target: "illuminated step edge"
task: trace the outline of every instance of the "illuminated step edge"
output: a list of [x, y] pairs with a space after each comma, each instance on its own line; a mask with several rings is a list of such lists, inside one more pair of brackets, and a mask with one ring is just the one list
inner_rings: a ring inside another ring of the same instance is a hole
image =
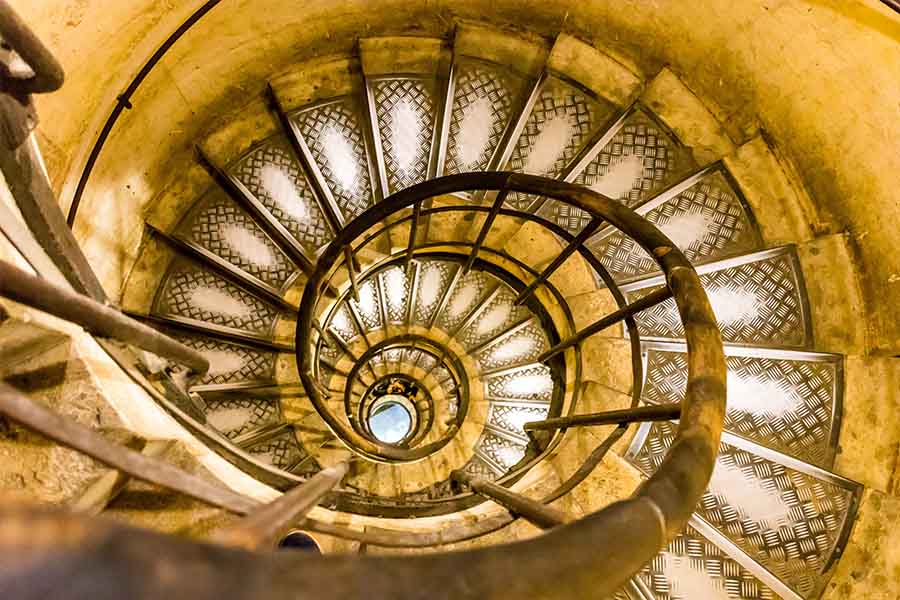
[[[724, 431], [721, 442], [732, 447], [793, 470], [821, 482], [841, 489], [847, 493], [847, 506], [837, 526], [834, 544], [829, 554], [821, 557], [823, 564], [809, 581], [803, 581], [804, 593], [799, 595], [778, 576], [753, 558], [698, 513], [692, 518], [699, 523], [703, 532], [712, 531], [717, 535], [713, 539], [719, 545], [718, 539], [725, 543], [719, 546], [737, 560], [739, 556], [731, 552], [736, 550], [745, 556], [748, 570], [768, 585], [770, 581], [777, 580], [779, 586], [770, 585], [775, 590], [786, 590], [789, 594], [781, 594], [786, 598], [817, 598], [828, 581], [831, 568], [842, 553], [848, 541], [852, 524], [859, 505], [862, 489], [861, 485], [820, 468], [798, 460]], [[666, 425], [662, 423], [643, 423], [639, 429], [626, 454], [626, 459], [645, 475], [649, 475], [645, 466], [641, 465], [638, 458], [654, 426]], [[724, 510], [729, 513], [735, 513], [735, 507], [726, 506]], [[781, 565], [788, 570], [791, 565]], [[805, 524], [793, 524], [802, 528]], [[804, 512], [804, 518], [810, 517]]]
[[[735, 346], [811, 349], [813, 339], [809, 305], [804, 281], [795, 246], [783, 246], [695, 266], [717, 316], [724, 341]], [[643, 341], [682, 341], [684, 335], [679, 315], [673, 299], [669, 299], [640, 313], [635, 318]], [[620, 286], [630, 303], [665, 283], [664, 277], [659, 275]]]
[[[837, 451], [842, 415], [843, 383], [843, 357], [837, 354], [778, 349], [741, 347], [726, 345], [724, 349], [729, 368], [728, 377], [729, 407], [725, 430], [822, 468], [831, 468]], [[687, 375], [686, 364], [674, 374], [675, 359], [669, 359], [669, 364], [657, 358], [664, 354], [686, 357], [687, 345], [680, 342], [647, 342], [642, 344], [642, 357], [644, 378], [642, 400], [649, 404], [682, 402]], [[655, 380], [663, 380], [663, 385], [670, 385], [677, 380], [677, 389], [656, 389], [662, 386]], [[770, 431], [780, 426], [785, 439], [779, 439], [779, 431]], [[742, 371], [734, 371], [733, 366], [738, 360]], [[784, 365], [790, 365], [790, 371], [786, 373]], [[821, 396], [827, 394], [827, 401]]]

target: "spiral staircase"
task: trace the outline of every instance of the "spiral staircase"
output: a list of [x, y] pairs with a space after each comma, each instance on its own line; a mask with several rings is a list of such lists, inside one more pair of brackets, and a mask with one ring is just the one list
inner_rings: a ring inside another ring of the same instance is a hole
[[[842, 355], [817, 350], [804, 276], [795, 246], [768, 242], [760, 226], [774, 208], [746, 197], [743, 175], [729, 168], [737, 152], [683, 84], [667, 69], [646, 84], [596, 76], [599, 52], [564, 34], [550, 44], [497, 31], [460, 25], [454, 39], [363, 38], [357, 56], [298, 68], [269, 82], [270, 115], [250, 115], [198, 141], [199, 195], [181, 194], [149, 214], [142, 248], [122, 294], [123, 310], [206, 356], [212, 368], [186, 387], [153, 388], [162, 406], [209, 447], [259, 481], [285, 491], [352, 457], [348, 476], [322, 503], [338, 522], [375, 523], [388, 533], [396, 524], [433, 516], [441, 528], [495, 518], [484, 530], [440, 537], [440, 545], [494, 543], [537, 534], [496, 518], [496, 506], [463, 483], [458, 471], [551, 502], [575, 518], [622, 497], [660, 468], [678, 431], [678, 419], [662, 418], [634, 426], [540, 427], [551, 420], [603, 410], [679, 405], [690, 380], [684, 325], [657, 262], [636, 240], [584, 208], [547, 194], [514, 191], [522, 173], [587, 187], [636, 212], [670, 238], [694, 265], [718, 320], [727, 362], [727, 414], [712, 479], [685, 528], [614, 597], [618, 599], [817, 598], [846, 545], [862, 487], [832, 472], [843, 406]], [[586, 478], [585, 463], [618, 489], [602, 497], [571, 490]], [[439, 538], [424, 535], [419, 542], [366, 544], [366, 553], [421, 552]], [[644, 299], [644, 309], [573, 340], [600, 318]], [[142, 377], [159, 376], [162, 369], [144, 356]]]

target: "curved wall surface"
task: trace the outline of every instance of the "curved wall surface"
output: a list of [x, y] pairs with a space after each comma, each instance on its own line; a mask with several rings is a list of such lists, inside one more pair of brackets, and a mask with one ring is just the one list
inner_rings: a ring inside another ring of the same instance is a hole
[[[736, 141], [743, 141], [761, 126], [796, 170], [813, 201], [809, 235], [846, 231], [858, 256], [869, 328], [847, 341], [889, 354], [900, 352], [900, 324], [894, 310], [900, 301], [900, 258], [891, 251], [900, 214], [900, 18], [877, 1], [799, 0], [704, 0], [687, 4], [672, 1], [574, 2], [504, 0], [487, 4], [475, 1], [440, 2], [380, 1], [376, 11], [370, 1], [322, 1], [299, 4], [282, 0], [223, 0], [173, 47], [135, 95], [106, 145], [88, 187], [76, 230], [111, 294], [116, 294], [140, 239], [140, 216], [189, 162], [192, 145], [231, 112], [260, 99], [268, 76], [318, 56], [351, 52], [357, 37], [371, 35], [447, 35], [457, 19], [479, 20], [550, 36], [565, 30], [599, 47], [647, 79], [668, 64], [716, 114]], [[61, 58], [70, 77], [63, 91], [40, 100], [42, 142], [63, 205], [68, 206], [87, 154], [115, 100], [147, 58], [202, 2], [159, 3], [140, 0], [112, 5], [101, 0], [35, 3], [13, 2]], [[107, 216], [100, 224], [87, 216], [98, 211]]]

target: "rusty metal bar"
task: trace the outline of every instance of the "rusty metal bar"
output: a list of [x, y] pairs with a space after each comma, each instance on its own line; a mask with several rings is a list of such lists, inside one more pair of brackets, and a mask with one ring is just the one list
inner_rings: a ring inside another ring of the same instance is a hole
[[354, 259], [352, 249], [349, 245], [345, 245], [343, 249], [345, 264], [349, 274], [353, 298], [358, 304], [360, 301], [359, 286], [357, 276], [357, 265]]
[[230, 490], [189, 474], [169, 464], [115, 444], [109, 441], [95, 431], [77, 423], [41, 406], [10, 385], [0, 382], [0, 413], [30, 429], [52, 440], [89, 456], [108, 466], [138, 479], [180, 492], [198, 500], [241, 514], [247, 514], [259, 506], [258, 502]]
[[106, 120], [101, 131], [92, 147], [79, 180], [68, 211], [67, 222], [70, 227], [74, 225], [78, 209], [90, 176], [102, 150], [118, 119], [125, 110], [132, 108], [131, 99], [137, 90], [172, 46], [205, 15], [223, 0], [207, 0], [174, 31], [153, 54], [134, 77], [126, 89], [116, 99], [116, 103]]
[[413, 252], [415, 246], [421, 210], [421, 202], [418, 202], [413, 205], [412, 219], [411, 220], [409, 238], [407, 248], [404, 269], [408, 272], [412, 262]]
[[14, 78], [7, 75], [2, 76], [2, 91], [20, 96], [53, 92], [62, 86], [65, 78], [64, 71], [61, 65], [5, 0], [0, 0], [0, 34], [4, 43], [11, 47], [30, 67], [34, 75], [28, 78]]
[[[73, 502], [69, 506], [74, 510], [85, 514], [96, 515], [101, 513], [123, 490], [132, 479], [131, 475], [115, 470], [111, 470], [97, 479]], [[141, 454], [153, 458], [159, 458], [173, 447], [174, 443], [172, 440], [152, 440], [147, 442], [141, 450]]]
[[572, 427], [623, 424], [651, 421], [666, 421], [680, 418], [681, 412], [681, 404], [668, 404], [664, 405], [641, 406], [627, 409], [617, 410], [555, 418], [524, 423], [525, 431], [562, 429]]
[[569, 338], [557, 344], [540, 355], [536, 361], [544, 362], [569, 348], [578, 344], [589, 337], [619, 322], [634, 316], [638, 313], [672, 297], [672, 291], [665, 286], [606, 316], [578, 332]]
[[81, 326], [91, 333], [103, 337], [112, 338], [137, 347], [167, 359], [176, 361], [187, 366], [196, 374], [202, 374], [209, 370], [209, 362], [203, 355], [158, 331], [131, 318], [114, 308], [99, 303], [85, 296], [49, 283], [6, 262], [0, 260], [0, 295]]
[[504, 487], [464, 471], [457, 470], [450, 475], [453, 480], [470, 486], [475, 493], [491, 499], [524, 518], [533, 524], [543, 529], [549, 529], [563, 524], [570, 519], [563, 512], [545, 505], [540, 502], [515, 493]]
[[485, 240], [509, 193], [508, 189], [504, 187], [497, 194], [476, 239], [470, 254], [463, 268], [462, 273], [467, 274], [471, 269]]
[[219, 531], [213, 537], [214, 541], [224, 545], [238, 547], [250, 550], [255, 550], [274, 545], [280, 537], [301, 519], [341, 482], [350, 467], [346, 461], [335, 466], [324, 469], [302, 484], [289, 491], [270, 503], [263, 506], [235, 524]]
[[6, 103], [3, 107], [2, 116], [7, 122], [3, 128], [4, 138], [0, 154], [0, 165], [12, 195], [27, 225], [46, 253], [76, 291], [85, 294], [98, 301], [105, 302], [107, 298], [105, 291], [78, 244], [72, 231], [67, 224], [43, 167], [41, 158], [32, 137], [26, 136], [24, 131], [16, 132], [11, 130], [12, 125], [8, 120], [20, 118], [13, 114], [19, 110], [18, 105]]
[[[328, 600], [359, 598], [436, 598], [464, 600], [532, 598], [553, 599], [604, 597], [612, 593], [643, 565], [643, 557], [655, 555], [662, 544], [653, 508], [646, 500], [631, 499], [615, 504], [606, 512], [552, 530], [533, 539], [472, 550], [402, 556], [359, 555], [347, 556], [248, 552], [129, 527], [108, 520], [94, 519], [48, 508], [8, 503], [0, 504], [0, 519], [6, 525], [0, 532], [0, 550], [6, 558], [0, 584], [5, 597], [30, 600], [47, 597], [50, 589], [54, 600], [80, 600], [106, 589], [105, 596], [142, 600], [189, 597], [193, 600], [220, 600], [247, 596], [248, 586], [253, 588], [252, 596], [260, 600], [279, 600], [306, 597]], [[625, 544], [635, 552], [621, 551]], [[604, 535], [591, 535], [601, 529]]]
[[521, 305], [529, 298], [538, 287], [546, 282], [549, 278], [570, 256], [574, 254], [577, 250], [600, 226], [605, 220], [599, 217], [594, 217], [576, 236], [569, 244], [542, 272], [540, 276], [519, 293], [514, 302], [515, 305]]

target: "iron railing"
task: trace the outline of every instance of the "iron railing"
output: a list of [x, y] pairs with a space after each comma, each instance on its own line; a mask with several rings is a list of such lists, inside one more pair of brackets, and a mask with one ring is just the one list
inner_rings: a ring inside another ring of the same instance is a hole
[[[552, 532], [530, 541], [463, 552], [397, 557], [275, 557], [154, 535], [53, 510], [0, 503], [0, 516], [7, 525], [0, 532], [0, 551], [17, 558], [0, 573], [0, 591], [16, 597], [45, 596], [48, 588], [59, 598], [96, 597], [99, 582], [116, 581], [115, 595], [137, 598], [189, 595], [194, 598], [235, 597], [250, 589], [256, 598], [294, 597], [305, 590], [321, 598], [355, 598], [363, 588], [371, 596], [473, 598], [602, 596], [615, 591], [685, 525], [712, 474], [724, 417], [725, 397], [725, 364], [719, 328], [695, 270], [678, 248], [652, 224], [618, 202], [571, 184], [528, 175], [494, 172], [443, 177], [397, 192], [345, 226], [311, 271], [299, 311], [296, 351], [301, 380], [309, 398], [330, 427], [360, 454], [407, 460], [430, 453], [430, 444], [406, 451], [374, 444], [329, 416], [313, 373], [320, 301], [330, 287], [329, 277], [344, 256], [349, 273], [356, 273], [353, 244], [374, 225], [411, 208], [411, 216], [394, 220], [387, 228], [412, 220], [410, 239], [414, 241], [419, 218], [460, 209], [489, 214], [474, 244], [464, 244], [466, 269], [476, 265], [492, 222], [500, 214], [540, 221], [538, 217], [504, 209], [502, 199], [510, 191], [555, 199], [602, 219], [634, 239], [661, 266], [668, 291], [653, 298], [657, 302], [673, 296], [683, 325], [688, 353], [688, 382], [677, 434], [661, 467], [630, 497], [572, 523], [542, 505], [568, 492], [593, 468], [625, 429], [623, 424], [645, 415], [633, 411], [613, 416], [582, 418], [621, 423], [571, 478], [540, 503], [520, 497], [498, 486], [459, 473], [477, 492], [497, 499]], [[509, 523], [515, 517], [506, 514], [455, 530], [423, 535], [372, 530], [360, 532], [302, 517], [342, 481], [347, 465], [327, 469], [267, 507], [153, 458], [110, 443], [99, 434], [49, 411], [6, 384], [0, 384], [0, 414], [124, 473], [249, 517], [216, 537], [220, 542], [253, 550], [270, 547], [279, 533], [294, 525], [383, 546], [404, 545], [404, 537], [432, 545], [463, 539]], [[2, 265], [0, 294], [80, 324], [99, 335], [110, 336], [180, 361], [201, 373], [209, 364], [196, 353], [88, 297], [91, 275], [71, 250], [53, 257], [87, 296], [50, 284], [8, 265]], [[62, 77], [46, 67], [49, 53], [35, 51], [34, 40], [14, 18], [5, 3], [0, 3], [5, 40], [18, 40], [20, 55], [33, 61], [34, 79], [5, 87], [14, 94], [51, 89]], [[432, 197], [466, 192], [493, 193], [491, 206], [422, 208]], [[595, 330], [632, 317], [653, 302], [628, 306], [602, 266], [596, 269], [620, 304], [620, 310], [591, 327]], [[564, 254], [582, 253], [593, 267], [598, 263], [583, 249], [583, 241], [545, 223], [548, 229], [569, 242]], [[519, 292], [523, 302], [541, 285], [554, 292], [548, 280], [558, 260]], [[576, 348], [584, 335], [560, 341], [546, 360], [557, 360], [565, 345]], [[401, 253], [405, 260], [431, 248], [410, 246]], [[7, 171], [14, 193], [22, 172]], [[52, 299], [68, 300], [72, 306], [54, 307]], [[544, 427], [578, 424], [571, 422], [544, 423]], [[57, 238], [74, 242], [54, 228]]]

